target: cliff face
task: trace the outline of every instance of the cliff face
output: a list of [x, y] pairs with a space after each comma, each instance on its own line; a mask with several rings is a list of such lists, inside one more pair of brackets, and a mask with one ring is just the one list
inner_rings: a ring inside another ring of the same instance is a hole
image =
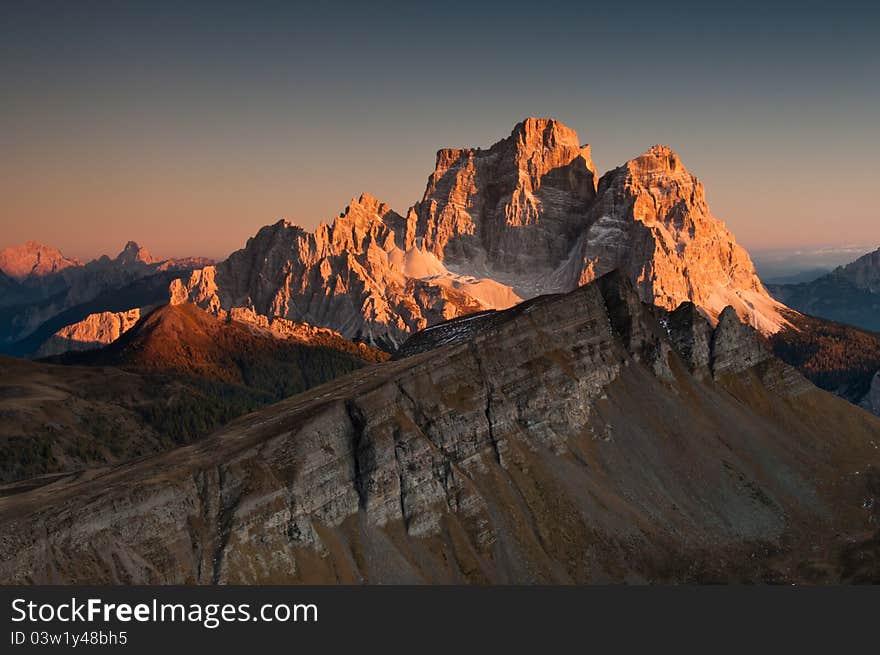
[[688, 300], [713, 321], [730, 304], [742, 319], [769, 335], [786, 325], [781, 305], [765, 292], [747, 255], [706, 205], [702, 186], [670, 149], [659, 146], [605, 175], [598, 185], [588, 146], [580, 144], [576, 133], [556, 120], [530, 118], [515, 126], [510, 136], [487, 149], [441, 149], [422, 199], [403, 217], [369, 195], [358, 198], [330, 225], [322, 224], [313, 234], [285, 221], [263, 229], [244, 248], [219, 265], [198, 271], [173, 286], [174, 302], [193, 302], [218, 314], [242, 306], [259, 314], [330, 327], [346, 336], [392, 349], [416, 330], [474, 311], [507, 308], [524, 299], [547, 293], [566, 292], [611, 270], [622, 269], [635, 284], [642, 299], [672, 310]]
[[863, 500], [878, 493], [880, 421], [813, 387], [789, 367], [759, 351], [754, 331], [737, 323], [734, 310], [723, 312], [717, 329], [695, 327], [693, 310], [671, 317], [641, 304], [628, 278], [612, 274], [566, 295], [537, 298], [503, 312], [488, 312], [444, 323], [413, 336], [396, 360], [364, 369], [229, 424], [207, 439], [166, 455], [0, 499], [0, 579], [5, 582], [248, 583], [271, 582], [454, 582], [831, 581], [870, 578], [870, 558], [852, 557], [876, 528], [876, 509]]
[[170, 290], [172, 303], [193, 302], [220, 315], [238, 306], [268, 317], [277, 317], [333, 328], [344, 336], [392, 348], [412, 332], [442, 320], [497, 305], [510, 306], [519, 298], [491, 280], [462, 279], [450, 273], [435, 256], [417, 249], [404, 251], [392, 226], [401, 226], [405, 220], [384, 204], [366, 194], [354, 200], [332, 224], [321, 224], [313, 234], [285, 221], [263, 228], [247, 245], [220, 264], [193, 272], [189, 278], [174, 282]]
[[575, 131], [552, 119], [530, 118], [515, 126], [510, 136], [486, 150], [468, 148], [440, 150], [422, 200], [408, 214], [407, 244], [411, 246], [414, 240], [441, 260], [467, 268], [476, 264], [499, 272], [535, 274], [546, 272], [567, 255], [573, 240], [582, 226], [585, 213], [596, 194], [596, 176], [588, 145], [581, 146]]
[[712, 215], [706, 202], [703, 185], [686, 169], [677, 155], [665, 146], [655, 146], [643, 155], [608, 173], [600, 180], [597, 200], [591, 207], [585, 229], [567, 266], [570, 284], [582, 284], [615, 268], [623, 271], [635, 282], [643, 300], [673, 310], [683, 302], [692, 302], [714, 322], [725, 307], [732, 306], [740, 318], [765, 333], [774, 333], [787, 324], [781, 312], [786, 308], [769, 296], [759, 280], [749, 256], [720, 221]]
[[135, 308], [130, 310], [121, 312], [103, 312], [91, 314], [81, 321], [65, 327], [58, 331], [43, 344], [36, 353], [36, 357], [44, 357], [61, 354], [65, 352], [89, 350], [99, 348], [113, 342], [137, 323], [141, 316], [141, 308]]

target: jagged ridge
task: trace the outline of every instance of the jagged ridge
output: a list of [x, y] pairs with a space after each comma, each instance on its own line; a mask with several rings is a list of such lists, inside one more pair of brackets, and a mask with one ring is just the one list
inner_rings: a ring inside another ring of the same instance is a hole
[[[513, 309], [474, 319], [464, 338], [345, 377], [230, 424], [205, 441], [164, 456], [128, 465], [89, 481], [56, 481], [50, 495], [29, 491], [0, 501], [0, 579], [7, 582], [370, 582], [823, 581], [869, 579], [878, 574], [857, 551], [868, 547], [876, 511], [862, 502], [880, 491], [879, 456], [874, 444], [880, 433], [880, 421], [813, 387], [791, 369], [761, 350], [753, 330], [739, 323], [733, 310], [722, 312], [717, 329], [694, 331], [694, 312], [669, 315], [641, 303], [627, 277], [611, 274], [564, 296], [537, 299]], [[675, 343], [694, 341], [706, 335], [711, 375], [693, 375], [704, 363], [700, 347], [678, 352]], [[692, 335], [670, 337], [681, 326]]]

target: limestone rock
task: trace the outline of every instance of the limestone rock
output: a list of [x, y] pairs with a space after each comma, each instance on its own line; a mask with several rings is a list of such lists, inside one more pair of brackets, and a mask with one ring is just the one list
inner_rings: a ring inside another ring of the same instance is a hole
[[407, 242], [415, 240], [442, 260], [468, 269], [476, 265], [500, 272], [534, 274], [545, 272], [566, 256], [583, 223], [584, 216], [596, 193], [596, 175], [588, 145], [580, 145], [576, 132], [554, 119], [530, 118], [515, 126], [510, 136], [486, 150], [468, 148], [440, 150], [423, 197], [409, 212]]
[[[774, 359], [756, 352], [757, 336], [731, 309], [722, 312], [713, 342], [716, 377], [696, 378], [680, 366], [671, 378], [648, 356], [662, 342], [670, 362], [678, 357], [653, 308], [641, 303], [627, 277], [617, 274], [563, 295], [537, 297], [510, 309], [459, 318], [425, 331], [416, 354], [371, 366], [234, 421], [199, 443], [88, 476], [54, 479], [51, 485], [0, 496], [0, 581], [7, 583], [311, 583], [761, 582], [840, 581], [852, 575], [839, 565], [841, 549], [851, 549], [870, 536], [862, 503], [874, 474], [854, 475], [853, 464], [866, 473], [880, 466], [878, 419], [810, 386], [794, 399], [784, 376], [764, 382]], [[170, 313], [192, 312], [181, 305]]]
[[784, 306], [770, 297], [758, 278], [750, 258], [721, 221], [713, 216], [706, 202], [703, 185], [686, 169], [678, 156], [669, 147], [657, 145], [639, 157], [604, 175], [599, 183], [597, 199], [591, 207], [575, 251], [566, 266], [570, 286], [585, 283], [611, 270], [620, 269], [635, 283], [643, 300], [673, 311], [683, 302], [692, 302], [714, 322], [725, 306], [732, 306], [740, 317], [763, 333], [772, 333], [787, 324], [782, 314]]
[[710, 369], [710, 346], [712, 335], [711, 327], [706, 319], [691, 302], [685, 302], [663, 319], [665, 326], [672, 342], [691, 372], [697, 374], [707, 374]]
[[505, 307], [520, 299], [492, 281], [453, 275], [431, 254], [415, 247], [406, 251], [391, 226], [403, 224], [403, 218], [378, 200], [365, 193], [353, 201], [332, 224], [323, 223], [312, 233], [284, 220], [264, 228], [241, 249], [220, 264], [193, 272], [188, 279], [173, 283], [170, 292], [172, 303], [191, 302], [221, 315], [233, 308], [245, 308], [261, 315], [332, 328], [348, 338], [393, 348], [409, 334], [433, 323], [486, 308], [488, 302]]
[[711, 350], [711, 366], [713, 374], [717, 377], [724, 374], [741, 372], [771, 358], [769, 350], [760, 343], [756, 337], [754, 330], [742, 323], [733, 307], [727, 307], [720, 314], [717, 326], [712, 337]]
[[61, 329], [42, 345], [37, 352], [37, 357], [44, 357], [61, 354], [70, 351], [83, 351], [99, 348], [114, 341], [136, 324], [142, 314], [142, 308], [135, 308], [121, 312], [103, 312], [92, 314], [78, 322]]
[[404, 217], [368, 194], [354, 200], [332, 224], [322, 224], [312, 233], [286, 221], [264, 228], [230, 259], [173, 284], [172, 302], [193, 302], [217, 314], [239, 306], [271, 318], [278, 317], [332, 328], [347, 337], [393, 350], [414, 332], [464, 314], [511, 307], [523, 299], [567, 291], [617, 268], [635, 283], [641, 300], [673, 311], [683, 302], [691, 302], [714, 323], [725, 306], [732, 305], [741, 318], [767, 335], [787, 325], [781, 304], [771, 298], [758, 280], [750, 258], [706, 205], [703, 187], [672, 151], [661, 145], [605, 175], [598, 184], [589, 146], [581, 145], [575, 132], [554, 119], [529, 118], [515, 126], [510, 136], [486, 149], [440, 149], [423, 197]]

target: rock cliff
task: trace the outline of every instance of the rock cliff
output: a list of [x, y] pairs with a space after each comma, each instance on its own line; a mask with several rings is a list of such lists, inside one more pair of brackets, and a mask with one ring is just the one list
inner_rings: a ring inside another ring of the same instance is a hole
[[600, 180], [597, 199], [592, 206], [575, 250], [566, 265], [569, 285], [582, 284], [611, 270], [622, 270], [635, 282], [643, 300], [673, 310], [683, 302], [690, 301], [714, 322], [725, 307], [732, 306], [739, 317], [764, 333], [773, 333], [788, 324], [783, 315], [784, 306], [771, 298], [759, 280], [749, 256], [719, 219], [713, 216], [706, 202], [703, 185], [685, 167], [678, 156], [666, 146], [653, 147], [641, 156], [608, 173]]
[[44, 357], [61, 354], [65, 352], [89, 350], [102, 347], [114, 341], [137, 323], [141, 316], [141, 308], [136, 308], [121, 312], [103, 312], [91, 314], [83, 320], [65, 327], [58, 331], [43, 344], [36, 353], [36, 357]]
[[597, 180], [589, 146], [580, 144], [577, 133], [554, 119], [529, 118], [515, 126], [510, 136], [486, 149], [440, 149], [422, 199], [403, 216], [367, 194], [357, 199], [331, 224], [321, 224], [313, 234], [285, 221], [262, 229], [245, 247], [220, 264], [196, 272], [173, 286], [174, 302], [193, 302], [216, 313], [242, 306], [259, 314], [330, 327], [349, 337], [392, 349], [415, 331], [461, 315], [489, 309], [505, 309], [523, 299], [570, 290], [608, 271], [622, 269], [637, 286], [641, 299], [672, 310], [688, 300], [714, 322], [728, 304], [744, 320], [768, 335], [787, 325], [782, 305], [766, 293], [747, 254], [708, 208], [702, 186], [668, 147], [657, 146]]
[[[0, 580], [7, 582], [235, 583], [298, 582], [817, 582], [869, 580], [880, 574], [867, 556], [878, 516], [870, 499], [878, 495], [880, 420], [813, 387], [777, 359], [762, 354], [754, 331], [737, 323], [734, 309], [722, 312], [718, 328], [695, 329], [693, 311], [671, 316], [643, 304], [626, 276], [609, 275], [567, 294], [535, 298], [509, 310], [456, 319], [412, 336], [396, 360], [367, 368], [233, 422], [202, 442], [156, 457], [0, 498]], [[712, 376], [691, 374], [706, 365]], [[682, 325], [689, 335], [670, 337]], [[680, 354], [677, 343], [692, 344]]]
[[334, 329], [346, 337], [393, 348], [409, 334], [433, 323], [495, 305], [509, 306], [520, 299], [491, 280], [465, 279], [450, 273], [435, 256], [418, 248], [404, 251], [392, 226], [402, 225], [404, 218], [367, 193], [352, 201], [332, 224], [322, 224], [312, 233], [284, 220], [262, 229], [244, 247], [219, 264], [195, 271], [188, 278], [175, 281], [170, 289], [171, 303], [191, 302], [221, 315], [233, 308], [243, 308], [268, 317], [278, 317]]

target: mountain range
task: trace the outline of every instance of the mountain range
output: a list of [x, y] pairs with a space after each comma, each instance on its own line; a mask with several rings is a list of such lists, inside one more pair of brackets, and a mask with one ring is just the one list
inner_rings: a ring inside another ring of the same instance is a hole
[[0, 352], [16, 355], [32, 355], [56, 331], [83, 319], [95, 311], [121, 311], [167, 302], [167, 286], [177, 276], [210, 263], [206, 258], [156, 259], [146, 249], [131, 240], [113, 260], [106, 255], [85, 264], [65, 256], [56, 249], [32, 241], [0, 251], [0, 269], [3, 292], [0, 296]]
[[780, 301], [801, 312], [864, 328], [873, 331], [880, 331], [880, 249], [861, 257], [849, 264], [837, 268], [827, 274], [805, 283], [777, 285], [769, 285], [768, 290]]
[[133, 241], [117, 256], [83, 264], [36, 242], [0, 252], [0, 343], [4, 352], [38, 361], [1, 356], [0, 582], [108, 583], [413, 582], [863, 582], [880, 580], [880, 504], [880, 409], [880, 334], [850, 324], [858, 303], [880, 292], [879, 253], [806, 284], [764, 287], [748, 254], [708, 206], [703, 186], [669, 147], [658, 145], [600, 176], [575, 131], [552, 119], [528, 118], [491, 147], [440, 149], [421, 200], [401, 213], [366, 193], [354, 199], [336, 218], [310, 231], [285, 219], [264, 227], [224, 261], [158, 260]]
[[441, 149], [422, 199], [402, 215], [366, 193], [355, 200], [330, 224], [321, 224], [313, 233], [284, 220], [262, 229], [244, 247], [219, 264], [200, 269], [172, 283], [172, 302], [191, 302], [218, 314], [240, 306], [255, 312], [331, 328], [348, 337], [392, 350], [413, 332], [442, 320], [486, 309], [502, 309], [537, 295], [569, 291], [611, 270], [623, 270], [636, 285], [643, 300], [671, 309], [690, 300], [713, 321], [727, 305], [733, 306], [741, 318], [768, 335], [786, 326], [782, 305], [765, 291], [749, 258], [720, 220], [711, 215], [701, 184], [670, 149], [659, 145], [598, 179], [586, 145], [580, 145], [577, 133], [555, 120], [530, 118], [515, 126], [510, 136], [486, 149]]
[[670, 312], [644, 304], [627, 276], [613, 272], [568, 294], [541, 296], [502, 312], [491, 311], [446, 322], [410, 337], [395, 360], [366, 368], [235, 421], [195, 444], [118, 467], [59, 477], [38, 488], [7, 487], [0, 508], [0, 580], [9, 583], [168, 583], [685, 582], [854, 582], [878, 580], [877, 496], [880, 492], [880, 420], [820, 390], [767, 351], [751, 327], [741, 324], [733, 307], [722, 311], [714, 328], [691, 303]]

